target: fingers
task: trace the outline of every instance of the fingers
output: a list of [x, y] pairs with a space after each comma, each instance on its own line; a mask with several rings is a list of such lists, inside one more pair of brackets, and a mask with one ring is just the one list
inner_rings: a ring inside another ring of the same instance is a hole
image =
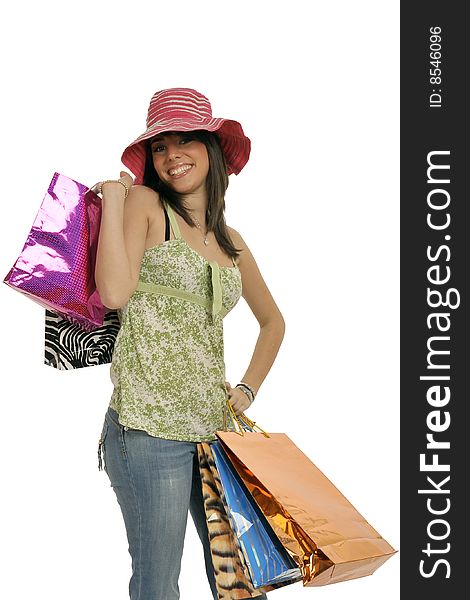
[[248, 402], [244, 404], [238, 404], [234, 405], [232, 402], [232, 407], [236, 416], [238, 416], [245, 412], [249, 406], [249, 402]]
[[229, 397], [229, 401], [231, 405], [234, 410], [236, 416], [240, 415], [251, 406], [250, 400], [245, 392], [239, 388], [232, 388], [229, 382], [225, 380], [225, 385], [228, 392]]
[[249, 399], [243, 391], [238, 388], [231, 388], [229, 395], [229, 401], [234, 411], [237, 417], [250, 407], [251, 404]]
[[125, 171], [120, 171], [120, 179], [128, 185], [129, 187], [133, 185], [134, 181], [133, 177], [127, 172]]

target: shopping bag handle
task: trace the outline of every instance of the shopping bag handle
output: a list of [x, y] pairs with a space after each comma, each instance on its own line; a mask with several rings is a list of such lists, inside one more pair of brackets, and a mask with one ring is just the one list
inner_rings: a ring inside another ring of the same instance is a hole
[[92, 192], [97, 195], [99, 195], [98, 192], [100, 183], [102, 183], [99, 180], [98, 182], [88, 188], [87, 193], [91, 191]]
[[[227, 398], [226, 405], [227, 410], [225, 412], [224, 417], [229, 414], [231, 418], [235, 428], [235, 432], [243, 437], [246, 431], [251, 432], [256, 432], [256, 429], [260, 433], [269, 438], [271, 436], [253, 421], [250, 419], [243, 413], [237, 416], [233, 408], [228, 399]], [[227, 423], [225, 417], [224, 420], [224, 429], [227, 430]]]

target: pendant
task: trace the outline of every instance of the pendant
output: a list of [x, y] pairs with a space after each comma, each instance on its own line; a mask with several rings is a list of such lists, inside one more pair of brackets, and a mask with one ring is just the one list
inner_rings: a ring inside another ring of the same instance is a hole
[[207, 246], [209, 242], [208, 241], [205, 237], [204, 242], [204, 244]]

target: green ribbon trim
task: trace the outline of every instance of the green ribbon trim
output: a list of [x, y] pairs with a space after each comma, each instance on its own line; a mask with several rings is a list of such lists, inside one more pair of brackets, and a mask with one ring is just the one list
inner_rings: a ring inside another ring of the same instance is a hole
[[213, 300], [207, 299], [199, 295], [176, 288], [150, 283], [139, 281], [137, 286], [136, 291], [165, 295], [189, 301], [199, 305], [212, 312], [212, 316], [219, 315], [223, 318], [228, 312], [222, 305], [222, 291], [220, 281], [220, 277], [218, 274], [218, 265], [212, 270]]
[[212, 279], [212, 290], [213, 294], [212, 309], [212, 315], [214, 316], [220, 313], [222, 309], [222, 290], [220, 276], [220, 269], [218, 263], [215, 261], [211, 261], [210, 263]]

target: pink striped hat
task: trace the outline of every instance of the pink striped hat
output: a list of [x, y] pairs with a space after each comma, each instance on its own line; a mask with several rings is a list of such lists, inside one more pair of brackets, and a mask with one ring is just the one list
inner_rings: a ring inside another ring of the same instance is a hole
[[135, 176], [135, 184], [141, 184], [143, 179], [146, 158], [145, 141], [159, 133], [170, 131], [185, 131], [204, 130], [216, 133], [221, 144], [228, 170], [228, 174], [238, 174], [248, 161], [251, 147], [250, 139], [245, 136], [241, 124], [236, 121], [220, 118], [213, 118], [211, 105], [207, 97], [193, 89], [187, 88], [171, 88], [156, 92], [151, 99], [148, 111], [146, 131], [142, 134], [124, 150], [121, 159], [123, 164], [130, 169]]

